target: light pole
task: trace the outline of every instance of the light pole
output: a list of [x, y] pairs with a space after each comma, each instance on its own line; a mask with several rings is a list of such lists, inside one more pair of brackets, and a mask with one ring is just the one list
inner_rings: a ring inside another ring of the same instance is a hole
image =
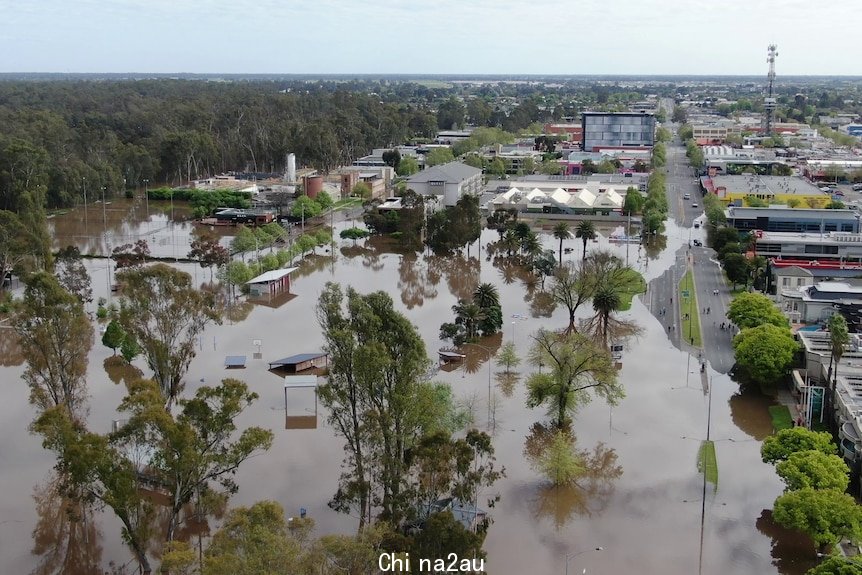
[[599, 546], [594, 548], [568, 554], [565, 555], [565, 571], [566, 575], [568, 575], [568, 571], [569, 561], [574, 558], [580, 555], [591, 552], [596, 551], [602, 551], [603, 547]]
[[461, 345], [464, 346], [475, 346], [484, 350], [488, 355], [488, 426], [490, 429], [491, 411], [492, 366], [493, 352], [488, 348], [480, 344], [467, 342]]
[[107, 237], [106, 209], [105, 204], [105, 202], [106, 186], [102, 186], [102, 197], [103, 219], [103, 224], [105, 231]]
[[144, 178], [143, 182], [145, 187], [145, 196], [146, 208], [147, 216], [149, 217], [148, 193], [148, 184], [149, 180]]
[[511, 322], [512, 328], [512, 340], [513, 346], [515, 343], [515, 330], [516, 322], [514, 321]]
[[87, 194], [86, 181], [86, 177], [82, 177], [82, 183], [84, 200], [85, 212], [84, 211], [85, 219], [85, 234], [88, 227], [87, 204]]

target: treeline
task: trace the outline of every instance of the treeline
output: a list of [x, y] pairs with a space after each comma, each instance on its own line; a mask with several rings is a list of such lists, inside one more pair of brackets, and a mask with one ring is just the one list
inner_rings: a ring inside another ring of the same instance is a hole
[[50, 82], [46, 83], [0, 82], [0, 209], [19, 210], [22, 191], [44, 189], [47, 207], [70, 206], [103, 193], [114, 197], [122, 188], [142, 185], [143, 181], [176, 183], [235, 169], [276, 172], [283, 170], [287, 152], [295, 152], [300, 163], [325, 171], [367, 153], [374, 147], [398, 144], [414, 136], [434, 137], [438, 118], [424, 107], [382, 102], [379, 96], [369, 93], [324, 90], [312, 85], [300, 92], [283, 90], [275, 83], [213, 83], [165, 80], [128, 82]]

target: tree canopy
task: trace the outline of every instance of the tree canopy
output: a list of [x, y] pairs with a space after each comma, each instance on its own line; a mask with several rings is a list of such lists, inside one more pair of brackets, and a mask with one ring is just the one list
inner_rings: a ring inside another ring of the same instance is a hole
[[733, 299], [729, 307], [727, 317], [741, 329], [751, 328], [766, 324], [770, 324], [780, 327], [788, 327], [788, 321], [771, 300], [767, 296], [753, 292], [740, 294]]
[[788, 328], [780, 328], [771, 324], [763, 324], [756, 327], [742, 330], [734, 337], [733, 344], [737, 363], [744, 369], [757, 381], [768, 383], [775, 382], [787, 374], [788, 370], [792, 364], [799, 347]]

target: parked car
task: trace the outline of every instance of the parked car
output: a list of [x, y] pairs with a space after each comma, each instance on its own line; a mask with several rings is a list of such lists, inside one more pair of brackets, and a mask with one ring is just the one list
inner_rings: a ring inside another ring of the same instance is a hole
[[698, 203], [694, 202], [693, 204], [692, 202], [692, 206], [693, 208], [697, 208], [699, 207]]
[[852, 190], [855, 191], [862, 191], [862, 183], [852, 184]]
[[702, 241], [697, 239], [694, 239], [693, 242], [694, 246], [698, 247], [702, 247]]

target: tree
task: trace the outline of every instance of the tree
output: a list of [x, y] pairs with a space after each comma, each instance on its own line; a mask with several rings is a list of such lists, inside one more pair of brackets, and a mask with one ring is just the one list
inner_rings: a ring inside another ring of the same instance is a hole
[[97, 503], [110, 508], [122, 524], [121, 535], [124, 542], [130, 547], [144, 574], [149, 575], [151, 571], [147, 551], [149, 541], [155, 532], [155, 509], [143, 490], [141, 470], [133, 461], [132, 454], [114, 435], [102, 435], [89, 432], [79, 423], [75, 422], [66, 409], [60, 406], [50, 408], [41, 414], [34, 423], [33, 429], [43, 437], [43, 447], [56, 453], [57, 457], [56, 469], [60, 480], [61, 492], [69, 498], [88, 504]]
[[88, 356], [93, 340], [93, 329], [78, 298], [62, 288], [55, 277], [46, 272], [37, 272], [28, 278], [20, 313], [15, 323], [15, 329], [27, 366], [22, 377], [30, 389], [30, 402], [42, 410], [60, 406], [78, 417], [87, 397], [86, 380]]
[[383, 152], [382, 157], [384, 163], [389, 166], [393, 168], [397, 168], [401, 160], [401, 155], [398, 149], [392, 149]]
[[516, 368], [520, 363], [521, 360], [518, 356], [513, 342], [508, 342], [503, 345], [497, 357], [497, 364], [505, 367], [505, 372], [508, 376], [512, 368]]
[[734, 290], [738, 284], [747, 285], [750, 278], [750, 267], [749, 262], [744, 255], [736, 253], [731, 253], [726, 255], [723, 261], [723, 266], [728, 278], [733, 285]]
[[121, 356], [125, 359], [127, 363], [131, 363], [141, 352], [140, 346], [139, 346], [134, 338], [128, 334], [124, 334], [124, 337], [120, 347]]
[[124, 306], [120, 315], [120, 322], [126, 332], [137, 341], [162, 392], [165, 404], [170, 406], [181, 390], [181, 381], [191, 361], [196, 355], [195, 349], [199, 335], [210, 321], [221, 322], [211, 296], [192, 289], [190, 275], [161, 263], [138, 270], [122, 270], [117, 276], [125, 283]]
[[108, 325], [102, 337], [102, 343], [107, 347], [112, 349], [116, 356], [116, 351], [122, 344], [125, 338], [125, 333], [117, 320], [113, 319]]
[[401, 159], [396, 169], [397, 176], [407, 177], [419, 172], [419, 165], [417, 159], [411, 156], [403, 156]]
[[502, 177], [506, 175], [507, 171], [507, 167], [505, 162], [501, 157], [496, 157], [488, 162], [485, 171], [488, 174], [493, 176]]
[[369, 236], [370, 232], [366, 229], [355, 227], [342, 230], [339, 235], [343, 239], [349, 239], [353, 240], [355, 246], [356, 239], [363, 239]]
[[246, 383], [233, 379], [224, 379], [218, 387], [201, 386], [192, 398], [178, 400], [179, 413], [175, 416], [163, 408], [164, 401], [160, 388], [149, 380], [138, 381], [130, 386], [129, 393], [118, 409], [129, 414], [128, 422], [117, 432], [117, 439], [151, 447], [152, 455], [146, 471], [167, 488], [170, 501], [166, 541], [173, 540], [181, 513], [186, 506], [211, 489], [213, 483], [219, 484], [225, 495], [234, 494], [238, 488], [233, 478], [238, 467], [249, 457], [270, 447], [273, 439], [272, 432], [259, 427], [248, 427], [237, 435], [236, 419], [258, 398], [257, 394], [249, 391]]
[[465, 119], [465, 108], [462, 102], [453, 96], [439, 104], [437, 114], [437, 124], [440, 130], [449, 130], [463, 127]]
[[323, 332], [326, 350], [330, 357], [330, 373], [327, 383], [318, 389], [319, 397], [329, 413], [328, 423], [346, 440], [344, 468], [337, 491], [329, 506], [343, 513], [355, 508], [360, 518], [360, 528], [369, 523], [376, 508], [383, 520], [395, 524], [405, 515], [406, 495], [406, 478], [405, 455], [425, 427], [431, 424], [425, 417], [434, 411], [417, 399], [425, 385], [420, 382], [429, 365], [424, 344], [415, 327], [401, 314], [394, 310], [391, 297], [383, 292], [361, 295], [349, 287], [345, 298], [339, 284], [328, 283], [318, 301], [317, 316]]
[[851, 496], [836, 490], [819, 490], [805, 488], [785, 493], [777, 498], [774, 505], [773, 516], [777, 523], [789, 529], [794, 529], [809, 535], [823, 552], [844, 538], [858, 540], [862, 533], [862, 509]]
[[677, 123], [686, 123], [687, 117], [686, 110], [682, 107], [676, 104], [673, 109], [671, 118], [672, 122]]
[[334, 203], [334, 200], [326, 190], [321, 190], [314, 199], [314, 200], [320, 207], [322, 211], [326, 211], [333, 207]]
[[637, 188], [633, 187], [629, 187], [627, 190], [622, 209], [624, 214], [629, 215], [640, 213], [643, 208], [644, 202], [645, 200]]
[[82, 262], [81, 254], [78, 248], [70, 245], [58, 252], [55, 261], [55, 272], [62, 287], [77, 297], [82, 304], [93, 302], [91, 283], [91, 279], [85, 267]]
[[32, 258], [32, 254], [29, 231], [16, 213], [0, 209], [0, 291], [3, 291], [3, 279], [14, 270], [20, 273], [25, 263]]
[[553, 250], [544, 250], [533, 260], [532, 265], [533, 271], [541, 278], [541, 289], [544, 290], [545, 286], [545, 278], [554, 274], [557, 268], [557, 260]]
[[809, 430], [803, 427], [794, 427], [789, 429], [784, 429], [773, 435], [766, 437], [761, 447], [761, 454], [764, 462], [773, 464], [786, 460], [794, 453], [814, 450], [827, 455], [835, 455], [837, 450], [831, 435], [827, 432], [818, 432]]
[[259, 241], [253, 230], [244, 225], [239, 227], [236, 235], [230, 243], [230, 250], [234, 253], [240, 253], [244, 263], [245, 252], [259, 248]]
[[[217, 268], [226, 265], [230, 260], [230, 255], [227, 249], [220, 245], [216, 238], [204, 237], [192, 241], [190, 251], [186, 257], [198, 260], [202, 268], [216, 267]], [[211, 282], [212, 280], [212, 268], [211, 271]]]
[[827, 382], [832, 393], [834, 393], [837, 377], [837, 369], [833, 380], [833, 367], [839, 364], [845, 351], [845, 347], [849, 344], [849, 335], [847, 322], [842, 314], [836, 312], [831, 315], [827, 323], [827, 328], [830, 335], [830, 363], [827, 378]]
[[563, 171], [563, 166], [555, 159], [545, 158], [539, 166], [539, 173], [546, 175], [560, 175]]
[[285, 573], [300, 573], [301, 543], [291, 536], [281, 505], [272, 501], [260, 501], [249, 507], [241, 507], [230, 510], [223, 525], [215, 534], [205, 554], [206, 558], [202, 571], [203, 575], [279, 575]]
[[549, 366], [549, 373], [534, 373], [527, 379], [528, 395], [528, 406], [532, 408], [547, 404], [549, 414], [554, 417], [554, 425], [560, 429], [567, 427], [570, 421], [570, 414], [591, 400], [593, 395], [603, 398], [609, 405], [614, 405], [624, 397], [624, 392], [617, 380], [617, 373], [609, 352], [585, 336], [576, 333], [560, 334], [541, 330], [533, 337], [534, 341], [529, 357], [531, 364]]
[[822, 561], [819, 565], [808, 570], [805, 575], [862, 575], [862, 562], [858, 556], [851, 557], [837, 556], [830, 556]]
[[582, 260], [586, 260], [586, 250], [588, 241], [595, 239], [597, 236], [593, 222], [589, 220], [583, 220], [578, 225], [576, 229], [575, 236], [583, 241], [583, 249]]
[[565, 222], [559, 222], [554, 226], [553, 233], [554, 238], [559, 239], [559, 265], [562, 266], [563, 241], [572, 237], [568, 224]]
[[141, 239], [131, 244], [126, 244], [115, 247], [112, 251], [111, 258], [115, 261], [116, 269], [119, 270], [125, 268], [139, 268], [150, 258], [150, 250], [146, 240]]
[[592, 298], [595, 288], [594, 283], [590, 280], [583, 264], [578, 268], [570, 261], [559, 267], [554, 275], [550, 290], [550, 294], [556, 302], [566, 307], [568, 314], [568, 325], [565, 331], [571, 333], [576, 331], [575, 316], [579, 308]]
[[426, 167], [430, 167], [451, 162], [455, 159], [450, 147], [438, 147], [433, 149], [425, 156], [425, 163]]
[[493, 284], [487, 283], [481, 283], [477, 287], [473, 295], [473, 301], [481, 310], [483, 318], [478, 327], [483, 336], [488, 336], [497, 333], [501, 330], [503, 323], [503, 318], [498, 289]]
[[849, 483], [849, 468], [842, 458], [836, 455], [828, 455], [816, 450], [792, 452], [786, 460], [777, 463], [776, 472], [785, 483], [787, 491], [808, 488], [819, 490], [832, 489], [842, 492], [846, 491]]
[[793, 338], [788, 328], [780, 328], [771, 324], [763, 324], [759, 326], [743, 330], [733, 338], [733, 345], [738, 365], [746, 370], [755, 381], [766, 383], [772, 383], [785, 376], [793, 361], [799, 345]]
[[771, 300], [765, 295], [751, 292], [739, 294], [731, 302], [727, 316], [731, 321], [741, 329], [753, 328], [765, 324], [770, 324], [780, 327], [788, 327], [788, 321]]
[[[291, 215], [295, 218], [309, 219], [318, 216], [322, 212], [321, 205], [307, 195], [301, 195], [295, 201], [291, 210]], [[353, 195], [367, 199], [371, 197], [371, 190], [365, 182], [359, 182], [354, 186]], [[363, 184], [367, 190], [367, 198], [364, 193], [358, 194], [356, 188]]]
[[740, 243], [739, 233], [735, 228], [729, 227], [722, 227], [715, 230], [711, 235], [711, 245], [716, 252], [719, 252], [723, 250], [726, 244], [733, 243]]

